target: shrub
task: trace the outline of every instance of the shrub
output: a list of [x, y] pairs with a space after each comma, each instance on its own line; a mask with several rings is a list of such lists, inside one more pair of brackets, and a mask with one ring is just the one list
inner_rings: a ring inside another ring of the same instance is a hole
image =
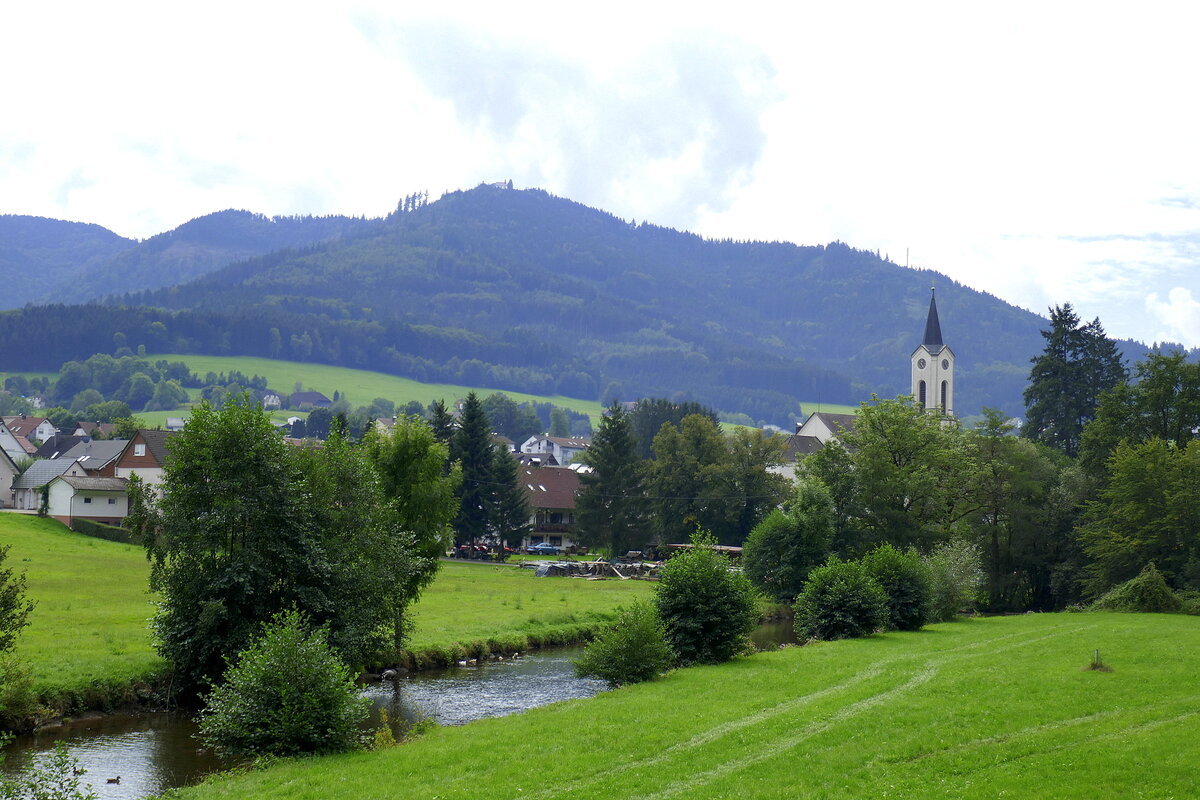
[[925, 565], [915, 550], [902, 551], [889, 544], [882, 544], [861, 560], [867, 570], [888, 596], [888, 626], [898, 630], [919, 630], [929, 620], [931, 595], [929, 575]]
[[865, 636], [873, 633], [886, 625], [889, 618], [887, 594], [869, 573], [864, 564], [858, 561], [844, 562], [832, 557], [824, 565], [813, 570], [795, 604], [795, 627], [799, 637], [827, 640]]
[[721, 663], [743, 651], [748, 645], [748, 635], [758, 621], [755, 590], [745, 575], [731, 570], [728, 558], [715, 550], [715, 540], [711, 535], [699, 532], [692, 539], [692, 548], [676, 554], [663, 566], [655, 594], [655, 604], [667, 633], [667, 642], [682, 664]]
[[981, 551], [978, 545], [964, 540], [951, 540], [936, 547], [924, 560], [929, 573], [931, 586], [930, 621], [948, 621], [963, 611], [972, 609], [978, 601], [985, 579]]
[[243, 651], [225, 673], [224, 680], [208, 696], [199, 721], [201, 739], [224, 753], [247, 756], [279, 756], [346, 751], [361, 744], [361, 726], [367, 716], [366, 701], [361, 698], [348, 668], [327, 644], [328, 628], [312, 629], [302, 613], [292, 610], [276, 615], [263, 629], [262, 635]]
[[1200, 591], [1194, 590], [1183, 590], [1176, 593], [1181, 603], [1181, 613], [1192, 615], [1200, 615]]
[[1139, 575], [1112, 589], [1092, 604], [1091, 609], [1097, 611], [1108, 611], [1138, 613], [1179, 613], [1182, 609], [1183, 605], [1179, 597], [1174, 594], [1156, 568], [1153, 562], [1149, 562], [1143, 569]]
[[20, 632], [29, 622], [29, 616], [35, 605], [25, 597], [26, 579], [24, 574], [15, 575], [12, 570], [4, 569], [4, 563], [12, 546], [0, 544], [0, 655], [13, 648]]
[[823, 562], [829, 551], [833, 536], [834, 508], [827, 489], [816, 479], [803, 477], [785, 510], [774, 510], [751, 531], [744, 545], [743, 566], [747, 577], [766, 594], [781, 602], [791, 603], [799, 593], [810, 570]]
[[575, 662], [575, 672], [579, 677], [592, 676], [602, 679], [614, 686], [651, 680], [670, 667], [675, 658], [666, 640], [666, 630], [654, 607], [645, 601], [639, 601], [621, 610], [613, 626], [601, 632], [586, 648], [581, 658]]
[[71, 528], [77, 533], [109, 541], [128, 544], [135, 543], [133, 532], [122, 527], [109, 525], [88, 520], [76, 518], [72, 520]]

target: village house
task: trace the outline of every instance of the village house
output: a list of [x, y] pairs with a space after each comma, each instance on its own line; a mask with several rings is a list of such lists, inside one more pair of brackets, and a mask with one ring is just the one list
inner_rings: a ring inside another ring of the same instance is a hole
[[567, 467], [543, 466], [522, 466], [518, 472], [518, 485], [525, 495], [531, 511], [531, 529], [521, 544], [526, 547], [541, 543], [566, 548], [574, 545], [576, 497], [581, 485], [578, 472]]
[[48, 515], [70, 527], [74, 521], [80, 519], [112, 525], [119, 525], [128, 514], [127, 480], [122, 478], [79, 476], [65, 474], [53, 478], [47, 486], [48, 503], [47, 508]]
[[15, 461], [25, 457], [31, 457], [38, 449], [25, 437], [13, 433], [3, 419], [0, 419], [0, 447], [7, 455], [11, 459]]
[[290, 404], [291, 408], [299, 410], [306, 408], [329, 408], [334, 402], [320, 392], [312, 391], [294, 392], [290, 398]]
[[23, 437], [30, 441], [43, 442], [58, 431], [47, 418], [22, 415], [20, 416], [3, 416], [4, 423], [14, 435]]
[[35, 511], [40, 509], [42, 502], [42, 489], [54, 479], [68, 473], [75, 477], [88, 477], [82, 465], [70, 458], [60, 455], [58, 458], [35, 461], [19, 476], [14, 480], [11, 487], [12, 507], [21, 510]]
[[176, 434], [169, 431], [142, 429], [137, 432], [124, 446], [114, 465], [114, 477], [126, 479], [134, 475], [150, 486], [156, 486], [162, 483], [168, 454], [169, 439]]
[[0, 450], [0, 507], [7, 505], [12, 505], [13, 500], [12, 489], [14, 481], [18, 479], [18, 469], [14, 461], [2, 450]]
[[71, 435], [78, 436], [100, 437], [109, 438], [116, 432], [117, 427], [115, 423], [100, 423], [92, 421], [78, 421], [75, 429]]
[[520, 447], [520, 452], [527, 454], [552, 454], [559, 465], [565, 466], [571, 463], [573, 459], [590, 446], [590, 440], [571, 437], [556, 437], [545, 435], [530, 436]]

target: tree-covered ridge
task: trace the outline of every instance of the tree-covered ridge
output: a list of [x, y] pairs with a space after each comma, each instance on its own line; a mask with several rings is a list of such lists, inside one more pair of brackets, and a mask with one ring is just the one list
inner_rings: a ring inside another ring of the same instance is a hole
[[100, 226], [13, 215], [0, 216], [0, 277], [16, 291], [5, 291], [4, 306], [11, 308], [30, 302], [79, 302], [104, 296], [183, 283], [231, 263], [262, 254], [352, 235], [378, 221], [337, 216], [319, 217], [303, 216], [271, 217], [240, 210], [226, 210], [196, 218], [176, 228], [140, 242], [123, 238]]
[[100, 266], [121, 252], [135, 246], [136, 242], [124, 238], [98, 225], [63, 221], [32, 216], [0, 215], [0, 285], [5, 286], [1, 299], [4, 307], [13, 308], [35, 301], [45, 302], [54, 298], [58, 291], [71, 291], [70, 284], [81, 275]]
[[[110, 309], [38, 309], [18, 316], [0, 315], [0, 345], [19, 354], [22, 369], [46, 368], [95, 351], [82, 345], [98, 330], [125, 332], [136, 347], [139, 333], [157, 320], [167, 328], [166, 343], [145, 340], [147, 351], [253, 355], [354, 366], [415, 378], [609, 401], [654, 396], [698, 401], [726, 413], [745, 412], [755, 421], [785, 423], [803, 414], [799, 401], [856, 402], [874, 391], [886, 396], [909, 391], [907, 357], [919, 340], [931, 279], [939, 287], [946, 340], [958, 355], [956, 391], [960, 410], [969, 415], [988, 404], [1018, 415], [1029, 359], [1039, 350], [1041, 318], [926, 271], [909, 270], [840, 243], [807, 248], [785, 243], [718, 241], [642, 223], [638, 225], [537, 190], [515, 191], [486, 186], [448, 194], [433, 204], [405, 203], [386, 219], [362, 221], [351, 236], [255, 255], [180, 286], [128, 294]], [[1130, 344], [1126, 357], [1137, 358], [1144, 350]]]

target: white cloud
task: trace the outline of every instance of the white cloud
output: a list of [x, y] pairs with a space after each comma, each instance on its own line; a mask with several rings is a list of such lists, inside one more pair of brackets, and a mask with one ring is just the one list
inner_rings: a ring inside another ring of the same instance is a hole
[[600, 10], [552, 3], [466, 3], [429, 11], [381, 0], [353, 4], [212, 2], [202, 6], [140, 2], [107, 5], [69, 1], [55, 4], [17, 3], [0, 8], [0, 71], [6, 76], [5, 113], [0, 116], [0, 210], [97, 222], [125, 235], [148, 236], [214, 210], [233, 206], [268, 213], [384, 214], [406, 193], [462, 188], [506, 177], [630, 217], [723, 237], [819, 243], [837, 239], [927, 267], [1036, 311], [1070, 301], [1086, 319], [1099, 315], [1110, 333], [1150, 340], [1191, 323], [1151, 310], [1177, 307], [1176, 290], [1200, 296], [1194, 265], [1200, 257], [1200, 109], [1190, 102], [1199, 6], [1012, 3], [1002, 9], [965, 3], [897, 4], [689, 5], [685, 23], [676, 7], [614, 2]]
[[1188, 288], [1176, 287], [1169, 292], [1166, 300], [1160, 300], [1157, 293], [1151, 293], [1146, 298], [1145, 304], [1147, 310], [1161, 326], [1161, 332], [1154, 337], [1155, 341], [1180, 343], [1191, 348], [1200, 347], [1200, 303]]

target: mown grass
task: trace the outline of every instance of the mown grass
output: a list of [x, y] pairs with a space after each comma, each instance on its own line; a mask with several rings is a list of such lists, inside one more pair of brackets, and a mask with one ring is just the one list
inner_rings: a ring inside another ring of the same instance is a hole
[[[990, 618], [938, 625], [922, 632], [884, 635], [753, 655], [725, 665], [677, 671], [658, 681], [457, 728], [441, 728], [391, 750], [289, 762], [248, 774], [219, 777], [180, 792], [183, 798], [389, 798], [397, 795], [448, 798], [994, 798], [1195, 797], [1198, 787], [1195, 766], [1200, 755], [1200, 693], [1194, 672], [1200, 650], [1200, 628], [1185, 616], [1078, 614]], [[1083, 671], [1097, 647], [1115, 672]]]
[[153, 613], [153, 599], [147, 591], [149, 568], [143, 548], [83, 536], [52, 520], [26, 515], [0, 513], [0, 544], [12, 545], [6, 566], [27, 574], [28, 595], [37, 604], [15, 650], [19, 658], [28, 664], [38, 693], [47, 698], [66, 698], [65, 706], [87, 701], [81, 695], [146, 680], [163, 670], [164, 662], [153, 652], [148, 633], [148, 621]]
[[[8, 513], [0, 515], [0, 543], [13, 546], [7, 564], [27, 576], [29, 597], [38, 603], [29, 624], [18, 641], [17, 654], [28, 665], [38, 693], [54, 707], [77, 710], [90, 704], [110, 705], [105, 699], [127, 696], [121, 689], [161, 674], [167, 665], [153, 651], [149, 626], [154, 599], [148, 592], [148, 565], [143, 548], [85, 537], [52, 520]], [[650, 589], [646, 582], [592, 582], [559, 578], [536, 578], [531, 571], [508, 566], [443, 563], [441, 572], [416, 605], [410, 647], [413, 652], [445, 652], [457, 645], [478, 651], [482, 647], [524, 649], [529, 639], [536, 643], [577, 640], [609, 618], [617, 606]]]

